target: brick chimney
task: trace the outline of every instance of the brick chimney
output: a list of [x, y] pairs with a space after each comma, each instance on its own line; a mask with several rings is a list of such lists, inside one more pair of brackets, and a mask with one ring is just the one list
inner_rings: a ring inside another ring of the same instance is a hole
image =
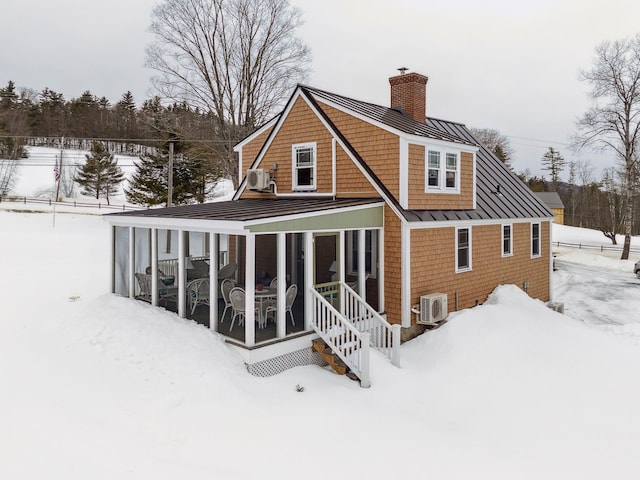
[[426, 86], [428, 77], [415, 73], [403, 73], [403, 74], [389, 78], [389, 82], [391, 87], [391, 108], [400, 107], [412, 117], [419, 122], [425, 122], [426, 116]]

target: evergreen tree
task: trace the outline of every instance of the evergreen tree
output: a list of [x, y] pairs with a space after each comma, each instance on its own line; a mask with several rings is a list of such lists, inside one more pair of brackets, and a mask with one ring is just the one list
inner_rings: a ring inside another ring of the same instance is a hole
[[[168, 200], [168, 183], [169, 141], [161, 148], [156, 150], [156, 152], [141, 156], [136, 165], [136, 169], [125, 192], [128, 201], [135, 204], [150, 206], [166, 204]], [[174, 155], [172, 204], [177, 205], [190, 203], [205, 200], [201, 194], [201, 179], [204, 175], [204, 164], [188, 154], [188, 147], [180, 142], [174, 142]]]
[[543, 170], [550, 170], [551, 179], [555, 192], [559, 176], [559, 175], [564, 169], [566, 162], [564, 158], [559, 151], [555, 150], [553, 147], [549, 147], [548, 151], [544, 154], [541, 161]]
[[123, 180], [124, 174], [116, 162], [114, 156], [107, 151], [101, 142], [92, 142], [91, 154], [86, 155], [86, 163], [80, 167], [75, 179], [83, 188], [83, 193], [89, 195], [94, 196], [97, 200], [101, 194], [105, 196], [108, 204], [109, 203], [110, 195]]

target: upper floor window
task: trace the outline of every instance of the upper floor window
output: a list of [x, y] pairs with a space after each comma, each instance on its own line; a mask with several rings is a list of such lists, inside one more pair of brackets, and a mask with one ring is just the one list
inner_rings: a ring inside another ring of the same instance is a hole
[[444, 152], [439, 150], [427, 149], [426, 190], [427, 191], [433, 191], [458, 193], [460, 188], [459, 181], [460, 172], [459, 157], [459, 153], [449, 152]]
[[456, 272], [471, 270], [471, 227], [458, 227], [456, 230]]
[[531, 223], [531, 257], [537, 257], [541, 256], [541, 250], [540, 227], [540, 223]]
[[440, 152], [436, 151], [428, 150], [428, 162], [427, 185], [427, 189], [439, 189], [441, 184], [440, 181]]
[[295, 144], [292, 147], [292, 174], [293, 190], [303, 191], [316, 190], [316, 143]]
[[512, 224], [506, 224], [502, 226], [502, 257], [510, 256], [513, 254], [512, 249]]
[[446, 182], [445, 184], [446, 188], [457, 188], [458, 182], [458, 158], [457, 154], [451, 153], [446, 153], [446, 169], [445, 176]]

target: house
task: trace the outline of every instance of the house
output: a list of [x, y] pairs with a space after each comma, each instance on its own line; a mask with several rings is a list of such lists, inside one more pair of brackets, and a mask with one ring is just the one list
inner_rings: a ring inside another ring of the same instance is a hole
[[[368, 387], [368, 349], [377, 348], [398, 366], [398, 344], [445, 320], [447, 313], [479, 305], [499, 284], [515, 284], [540, 301], [550, 301], [550, 236], [552, 213], [509, 169], [478, 143], [463, 124], [426, 117], [426, 76], [407, 73], [390, 78], [391, 102], [388, 108], [302, 85], [295, 89], [282, 112], [235, 146], [239, 159], [240, 184], [232, 201], [127, 212], [106, 217], [113, 227], [112, 292], [175, 310], [181, 317], [192, 318], [225, 335], [228, 342], [240, 351], [251, 373], [267, 376], [296, 365], [328, 362], [338, 370], [346, 366]], [[194, 264], [198, 264], [206, 283], [193, 287]], [[237, 285], [233, 306], [225, 290]], [[233, 282], [220, 280], [232, 271]]]
[[543, 202], [544, 202], [554, 215], [554, 219], [553, 223], [560, 224], [564, 224], [564, 212], [565, 208], [563, 203], [558, 193], [556, 192], [534, 192], [537, 197]]

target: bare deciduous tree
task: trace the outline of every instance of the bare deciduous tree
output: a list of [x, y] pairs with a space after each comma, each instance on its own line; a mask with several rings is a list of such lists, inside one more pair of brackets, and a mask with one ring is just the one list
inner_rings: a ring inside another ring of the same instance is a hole
[[470, 130], [473, 136], [497, 157], [511, 169], [514, 152], [507, 137], [494, 129], [487, 129], [471, 128]]
[[596, 48], [594, 64], [591, 70], [581, 72], [580, 78], [590, 85], [593, 105], [578, 121], [578, 133], [573, 143], [578, 147], [590, 146], [614, 151], [622, 163], [624, 210], [624, 228], [625, 240], [621, 258], [628, 259], [629, 254], [633, 214], [633, 193], [636, 186], [635, 175], [638, 159], [637, 153], [638, 137], [640, 130], [640, 34], [628, 39], [602, 43]]
[[217, 122], [216, 141], [224, 175], [237, 182], [237, 166], [231, 146], [268, 119], [283, 102], [296, 84], [305, 78], [310, 60], [309, 50], [295, 35], [296, 28], [302, 24], [300, 11], [290, 6], [287, 0], [166, 0], [153, 9], [151, 29], [157, 39], [147, 50], [147, 64], [159, 73], [152, 81], [161, 95], [178, 102], [184, 102], [214, 116]]

